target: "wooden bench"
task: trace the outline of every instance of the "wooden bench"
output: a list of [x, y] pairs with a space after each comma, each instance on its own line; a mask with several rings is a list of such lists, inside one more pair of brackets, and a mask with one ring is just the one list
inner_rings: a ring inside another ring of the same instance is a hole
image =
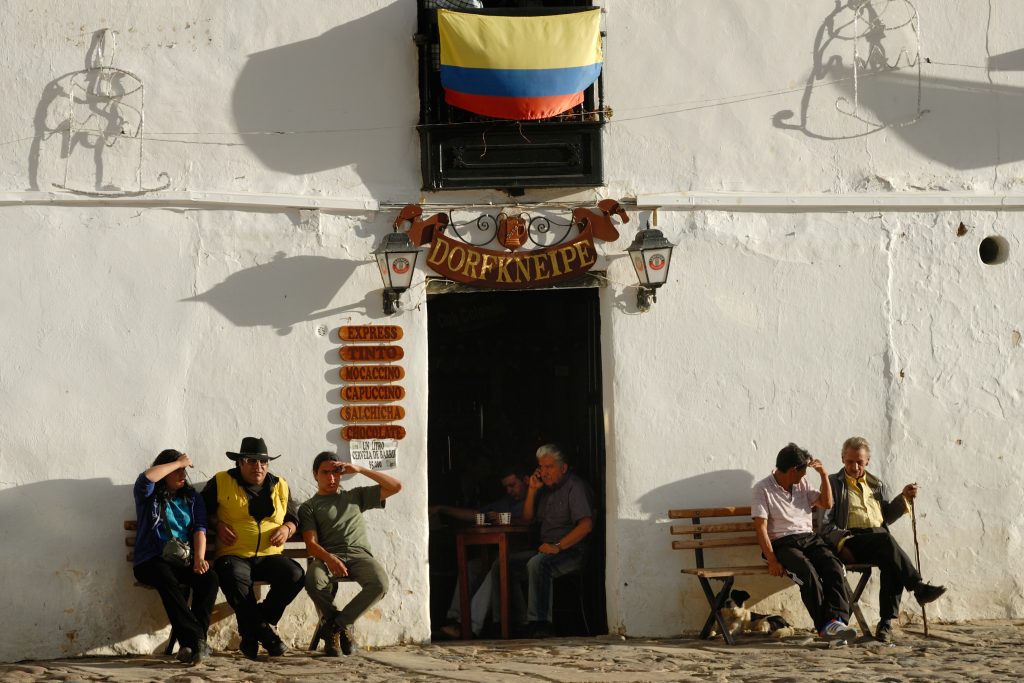
[[[310, 557], [302, 540], [300, 534], [296, 533], [284, 546], [283, 555], [296, 560], [304, 560], [308, 561]], [[124, 521], [123, 526], [127, 533], [125, 537], [125, 544], [130, 548], [126, 555], [127, 562], [132, 563], [134, 559], [134, 548], [136, 539], [137, 521], [133, 519]], [[212, 564], [215, 554], [216, 534], [208, 534], [208, 540], [206, 558]], [[172, 629], [164, 654], [172, 655], [178, 638]], [[319, 641], [316, 631], [308, 649], [315, 650], [319, 646]], [[135, 585], [139, 587], [154, 590], [152, 586], [136, 581]], [[255, 582], [254, 587], [266, 586], [266, 582]], [[339, 582], [352, 581], [349, 577], [337, 579]], [[187, 599], [189, 590], [186, 585], [184, 588]]]
[[[763, 561], [758, 564], [741, 566], [706, 566], [704, 551], [710, 549], [750, 546], [760, 551], [749, 506], [711, 508], [675, 509], [669, 511], [669, 519], [689, 520], [689, 524], [673, 524], [670, 528], [671, 535], [689, 537], [685, 540], [674, 540], [672, 544], [673, 549], [694, 551], [695, 566], [681, 569], [682, 573], [697, 576], [711, 611], [700, 634], [700, 638], [708, 638], [716, 621], [723, 636], [728, 644], [734, 644], [735, 640], [723, 620], [720, 611], [729, 596], [736, 577], [769, 575], [767, 565]], [[848, 581], [844, 575], [844, 584], [850, 599], [851, 608], [863, 633], [871, 633], [859, 604], [859, 600], [870, 578], [872, 565], [864, 564], [844, 563], [846, 570], [860, 573], [861, 577], [855, 590], [851, 591]], [[723, 581], [723, 585], [716, 594], [713, 590], [709, 580]], [[729, 519], [723, 522], [707, 523], [708, 519]]]

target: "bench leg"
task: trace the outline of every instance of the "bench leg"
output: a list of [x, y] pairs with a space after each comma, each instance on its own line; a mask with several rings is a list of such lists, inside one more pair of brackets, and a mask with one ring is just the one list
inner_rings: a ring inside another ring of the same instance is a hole
[[169, 656], [173, 655], [175, 646], [177, 640], [177, 636], [173, 627], [173, 625], [170, 632], [169, 640], [164, 652], [165, 655]]
[[713, 624], [717, 621], [719, 628], [726, 642], [731, 645], [735, 644], [735, 639], [728, 629], [720, 613], [720, 609], [723, 607], [733, 585], [735, 577], [728, 577], [723, 580], [723, 585], [717, 595], [713, 591], [707, 578], [700, 576], [698, 578], [709, 604], [711, 611], [700, 634], [701, 639], [707, 639], [711, 631]]
[[856, 589], [851, 594], [849, 583], [846, 577], [844, 577], [847, 592], [850, 597], [850, 606], [864, 635], [871, 635], [872, 631], [865, 618], [860, 606], [859, 601], [871, 576], [871, 571], [870, 569], [861, 573]]

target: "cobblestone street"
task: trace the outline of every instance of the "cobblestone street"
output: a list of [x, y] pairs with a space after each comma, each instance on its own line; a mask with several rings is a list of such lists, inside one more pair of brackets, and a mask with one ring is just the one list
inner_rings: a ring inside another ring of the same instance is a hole
[[759, 683], [817, 681], [828, 679], [877, 682], [1012, 681], [1024, 679], [1024, 622], [989, 622], [931, 626], [929, 639], [916, 627], [904, 631], [896, 643], [888, 646], [869, 640], [834, 649], [806, 635], [777, 640], [762, 636], [747, 636], [734, 648], [717, 641], [689, 639], [622, 639], [612, 636], [585, 639], [517, 640], [399, 646], [360, 652], [348, 658], [330, 659], [295, 649], [277, 660], [250, 661], [235, 653], [219, 653], [197, 667], [187, 667], [165, 656], [93, 657], [0, 665], [0, 682], [11, 683], [58, 680], [69, 681], [312, 681], [467, 681], [483, 683], [550, 681], [557, 683], [671, 681], [750, 681]]

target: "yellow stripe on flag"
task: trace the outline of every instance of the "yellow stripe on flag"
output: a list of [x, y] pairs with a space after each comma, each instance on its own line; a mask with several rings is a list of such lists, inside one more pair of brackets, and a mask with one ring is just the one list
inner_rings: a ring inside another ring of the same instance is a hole
[[463, 13], [447, 10], [438, 10], [438, 18], [442, 64], [462, 67], [492, 69], [544, 69], [586, 66], [602, 62], [600, 34], [600, 9], [590, 11], [553, 15], [522, 17], [498, 16]]

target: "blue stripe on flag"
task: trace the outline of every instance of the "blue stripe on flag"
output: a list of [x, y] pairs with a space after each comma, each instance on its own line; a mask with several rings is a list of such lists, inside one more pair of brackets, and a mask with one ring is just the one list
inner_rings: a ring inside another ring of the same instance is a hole
[[601, 63], [580, 67], [544, 69], [491, 69], [459, 67], [441, 64], [441, 81], [445, 88], [466, 94], [511, 97], [540, 97], [566, 95], [581, 92], [597, 80], [601, 70]]

